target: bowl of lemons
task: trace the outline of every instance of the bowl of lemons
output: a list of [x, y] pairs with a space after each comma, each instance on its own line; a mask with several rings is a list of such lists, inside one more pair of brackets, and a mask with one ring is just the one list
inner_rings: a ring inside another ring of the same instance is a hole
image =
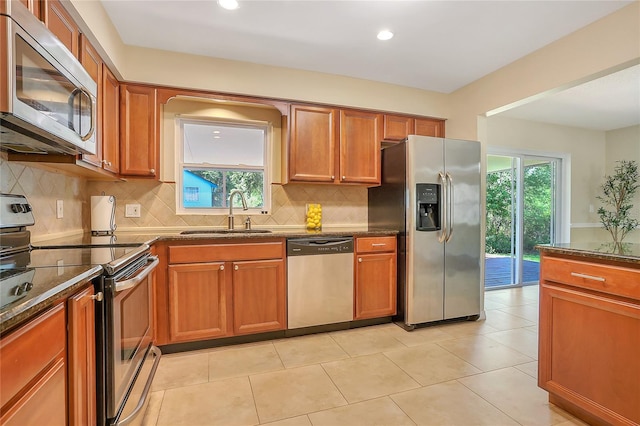
[[306, 205], [306, 228], [310, 230], [317, 230], [321, 229], [322, 223], [322, 208], [321, 204], [314, 203], [310, 203]]

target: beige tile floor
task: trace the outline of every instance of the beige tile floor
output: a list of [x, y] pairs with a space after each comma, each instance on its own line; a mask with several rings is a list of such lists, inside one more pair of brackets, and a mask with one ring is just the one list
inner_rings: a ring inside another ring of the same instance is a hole
[[433, 326], [408, 332], [391, 324], [163, 356], [154, 383], [149, 406], [144, 419], [146, 425], [196, 426], [203, 425], [250, 425], [265, 424], [285, 426], [354, 425], [566, 425], [585, 425], [564, 411], [548, 403], [547, 393], [537, 387], [537, 318], [538, 286], [515, 289], [488, 291], [485, 295], [486, 320]]

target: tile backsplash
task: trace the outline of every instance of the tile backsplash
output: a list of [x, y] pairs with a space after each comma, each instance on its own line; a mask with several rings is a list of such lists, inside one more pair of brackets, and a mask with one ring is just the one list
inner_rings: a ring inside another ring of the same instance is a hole
[[[34, 239], [40, 239], [57, 236], [61, 234], [90, 230], [90, 196], [104, 194], [115, 196], [117, 205], [116, 222], [118, 229], [199, 226], [226, 226], [227, 215], [176, 215], [175, 202], [175, 184], [146, 180], [132, 180], [124, 182], [88, 181], [82, 177], [71, 176], [47, 167], [17, 162], [8, 162], [4, 154], [0, 154], [0, 190], [5, 193], [26, 195], [33, 208], [36, 224], [29, 228]], [[252, 216], [252, 222], [257, 226], [305, 226], [305, 205], [310, 202], [323, 204], [323, 226], [361, 226], [367, 224], [367, 188], [353, 186], [313, 185], [272, 185], [272, 209], [269, 215]], [[125, 204], [141, 204], [141, 218], [124, 218]], [[64, 214], [62, 219], [56, 219], [56, 200], [63, 200]], [[244, 217], [241, 209], [236, 209], [236, 226], [240, 226]]]
[[[89, 229], [88, 222], [82, 221], [87, 205], [87, 183], [84, 178], [68, 176], [64, 174], [42, 168], [35, 167], [23, 163], [6, 161], [4, 152], [0, 157], [0, 192], [5, 193], [25, 195], [32, 206], [35, 219], [35, 225], [28, 228], [31, 232], [33, 238], [44, 237], [69, 232], [78, 232]], [[56, 219], [56, 200], [63, 200], [63, 218]]]
[[[146, 227], [227, 226], [227, 215], [176, 215], [175, 184], [143, 180], [134, 180], [125, 182], [89, 182], [87, 199], [92, 195], [113, 195], [116, 199], [116, 223], [119, 229]], [[348, 186], [341, 187], [324, 185], [272, 185], [272, 203], [270, 215], [252, 216], [253, 224], [259, 226], [305, 226], [305, 205], [310, 202], [323, 204], [323, 226], [358, 226], [367, 224], [367, 189], [362, 187]], [[124, 218], [125, 204], [141, 204], [141, 218]], [[241, 209], [235, 209], [236, 226], [240, 226], [244, 217]], [[83, 222], [88, 224], [90, 220], [90, 212], [84, 211]]]

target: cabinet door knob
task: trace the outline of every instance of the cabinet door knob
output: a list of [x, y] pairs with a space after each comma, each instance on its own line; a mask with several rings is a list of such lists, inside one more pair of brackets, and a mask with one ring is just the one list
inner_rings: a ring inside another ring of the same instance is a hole
[[358, 262], [361, 263], [362, 262], [362, 258], [358, 258]]
[[220, 270], [224, 270], [225, 269], [223, 264], [222, 266], [221, 264], [220, 269]]
[[335, 175], [332, 175], [331, 178], [333, 180], [335, 180]]
[[150, 168], [150, 173], [154, 175], [156, 174], [154, 173], [156, 173], [154, 168], [152, 168], [151, 170]]
[[112, 166], [112, 162], [110, 161], [108, 161], [107, 164], [108, 166]]
[[239, 266], [237, 265], [235, 265], [234, 268], [234, 270], [237, 270], [235, 271], [239, 270]]
[[98, 302], [101, 302], [103, 299], [103, 293], [101, 292], [99, 292], [91, 296], [90, 297], [90, 298]]
[[342, 176], [342, 180], [345, 180], [346, 178], [346, 176]]

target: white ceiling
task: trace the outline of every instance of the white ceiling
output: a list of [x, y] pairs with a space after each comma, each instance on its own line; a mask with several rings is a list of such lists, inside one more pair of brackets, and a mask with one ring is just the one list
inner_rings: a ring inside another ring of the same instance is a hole
[[[213, 0], [101, 0], [106, 10], [125, 44], [263, 64], [343, 75], [446, 93], [450, 93], [538, 49], [627, 5], [633, 1], [601, 0], [526, 0], [519, 1], [353, 0], [290, 0], [286, 1], [256, 0], [239, 0], [241, 6], [235, 11], [224, 10]], [[395, 33], [394, 39], [384, 42], [375, 39], [380, 29], [389, 29]], [[566, 106], [567, 99], [559, 99], [560, 111]], [[519, 113], [525, 116], [529, 113], [524, 110]]]

